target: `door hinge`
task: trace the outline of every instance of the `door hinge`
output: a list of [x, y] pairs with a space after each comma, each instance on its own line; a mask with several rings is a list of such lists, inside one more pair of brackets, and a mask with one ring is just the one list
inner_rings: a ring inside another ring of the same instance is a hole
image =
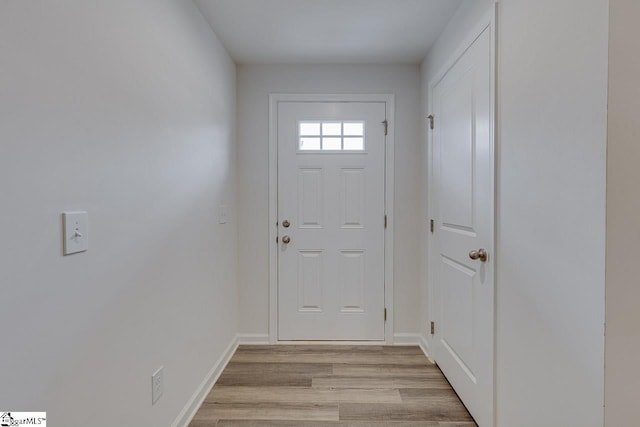
[[436, 322], [432, 321], [430, 323], [430, 331], [431, 335], [434, 335], [435, 333], [435, 323]]
[[387, 216], [385, 213], [384, 218], [384, 227], [386, 230], [388, 222], [387, 220]]
[[430, 222], [430, 232], [433, 233], [434, 233], [435, 225], [435, 223], [433, 219], [431, 219]]
[[386, 323], [387, 319], [387, 308], [384, 308], [384, 320]]
[[383, 121], [382, 122], [384, 130], [384, 135], [386, 136], [388, 133], [388, 122], [386, 119]]
[[434, 128], [434, 123], [435, 119], [434, 115], [430, 114], [432, 115], [427, 116], [430, 122], [430, 129], [433, 130]]

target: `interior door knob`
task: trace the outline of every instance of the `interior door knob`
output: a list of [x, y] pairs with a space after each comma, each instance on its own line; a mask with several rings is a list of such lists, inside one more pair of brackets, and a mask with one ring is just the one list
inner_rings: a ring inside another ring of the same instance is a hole
[[480, 259], [482, 262], [486, 262], [488, 258], [488, 252], [484, 249], [480, 249], [476, 250], [473, 250], [469, 252], [469, 256], [472, 260], [476, 260]]
[[288, 228], [290, 225], [290, 221], [285, 219], [282, 223], [282, 225], [284, 228]]
[[289, 236], [287, 235], [286, 235], [282, 237], [282, 241], [285, 245], [286, 244], [290, 243], [291, 240]]

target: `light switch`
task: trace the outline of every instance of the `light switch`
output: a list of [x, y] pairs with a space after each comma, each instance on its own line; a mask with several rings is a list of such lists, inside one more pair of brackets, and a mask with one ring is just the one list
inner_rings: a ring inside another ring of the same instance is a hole
[[222, 204], [219, 208], [219, 224], [226, 224], [228, 219], [228, 213], [227, 206], [223, 205]]
[[64, 228], [63, 232], [64, 238], [64, 255], [69, 255], [74, 253], [81, 252], [88, 250], [88, 213], [83, 211], [79, 212], [67, 212], [63, 213], [63, 222]]

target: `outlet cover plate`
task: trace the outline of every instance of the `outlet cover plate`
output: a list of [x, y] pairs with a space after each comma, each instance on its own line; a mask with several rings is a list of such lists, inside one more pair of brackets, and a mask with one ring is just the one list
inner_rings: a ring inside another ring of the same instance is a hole
[[88, 213], [84, 211], [78, 212], [65, 212], [62, 214], [63, 218], [63, 234], [64, 238], [63, 247], [63, 251], [64, 255], [68, 255], [89, 250], [88, 249]]
[[164, 390], [164, 374], [163, 367], [160, 367], [152, 376], [152, 405], [154, 405], [162, 395]]

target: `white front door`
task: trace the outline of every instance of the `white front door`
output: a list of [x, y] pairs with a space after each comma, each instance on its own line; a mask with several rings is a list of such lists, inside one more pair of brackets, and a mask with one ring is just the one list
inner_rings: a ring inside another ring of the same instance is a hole
[[384, 132], [385, 102], [279, 102], [277, 108], [278, 184], [278, 340], [384, 340], [384, 292], [385, 136]]
[[494, 305], [493, 214], [494, 192], [493, 176], [494, 160], [492, 97], [492, 34], [488, 26], [433, 88], [433, 113], [435, 117], [433, 136], [432, 211], [435, 223], [430, 263], [435, 294], [435, 328], [433, 357], [480, 427], [493, 427], [493, 357]]

